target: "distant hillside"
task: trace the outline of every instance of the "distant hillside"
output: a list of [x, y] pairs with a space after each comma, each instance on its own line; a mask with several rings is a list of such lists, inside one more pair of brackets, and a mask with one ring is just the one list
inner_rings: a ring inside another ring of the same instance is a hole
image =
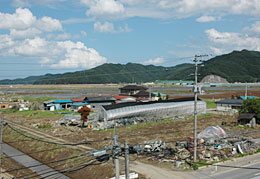
[[94, 68], [89, 70], [79, 71], [61, 74], [52, 75], [48, 74], [41, 76], [35, 76], [22, 79], [8, 80], [4, 80], [0, 81], [0, 84], [91, 84], [114, 83], [126, 83], [135, 82], [139, 83], [144, 82], [150, 82], [154, 81], [158, 79], [162, 79], [170, 73], [174, 71], [178, 72], [179, 69], [183, 70], [194, 65], [191, 64], [185, 64], [179, 65], [175, 67], [166, 67], [150, 65], [144, 65], [133, 63], [129, 63], [124, 65], [122, 64], [115, 64], [107, 63]]
[[[122, 64], [115, 64], [107, 63], [91, 69], [61, 74], [48, 74], [40, 76], [33, 76], [22, 79], [8, 80], [1, 80], [0, 84], [91, 84], [114, 83], [126, 83], [135, 82], [139, 83], [144, 82], [151, 82], [157, 80], [194, 80], [194, 70], [194, 64], [183, 64], [172, 67], [166, 67], [150, 65], [143, 65], [134, 63]], [[199, 67], [198, 74], [199, 72], [199, 80], [208, 75], [217, 75], [228, 80], [228, 82], [260, 82], [260, 52], [243, 50], [241, 51], [235, 51], [229, 54], [218, 56], [205, 62], [203, 67]]]
[[[204, 66], [199, 66], [198, 71], [199, 75], [198, 79], [200, 80], [204, 77], [211, 74], [220, 76], [220, 77], [224, 78], [229, 82], [260, 82], [260, 52], [254, 51], [243, 50], [241, 51], [234, 51], [231, 53], [215, 57], [203, 63]], [[191, 80], [195, 78], [189, 74], [194, 74], [194, 67], [193, 67], [179, 71], [179, 73], [174, 76], [169, 75], [166, 79], [173, 79]]]

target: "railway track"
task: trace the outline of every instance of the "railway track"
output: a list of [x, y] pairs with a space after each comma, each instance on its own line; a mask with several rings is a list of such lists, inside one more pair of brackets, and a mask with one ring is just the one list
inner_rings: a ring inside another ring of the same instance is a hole
[[[45, 133], [39, 131], [28, 127], [23, 126], [19, 124], [12, 122], [8, 120], [6, 120], [10, 126], [14, 126], [13, 127], [23, 131], [40, 138], [41, 140], [45, 140], [50, 142], [54, 142], [61, 145], [65, 143], [68, 144], [72, 143], [71, 142], [60, 138], [55, 137]], [[70, 147], [76, 149], [80, 149], [86, 151], [86, 150], [89, 151], [96, 150], [93, 148], [89, 147], [85, 145], [81, 145], [73, 146], [71, 145], [67, 145], [65, 146]]]

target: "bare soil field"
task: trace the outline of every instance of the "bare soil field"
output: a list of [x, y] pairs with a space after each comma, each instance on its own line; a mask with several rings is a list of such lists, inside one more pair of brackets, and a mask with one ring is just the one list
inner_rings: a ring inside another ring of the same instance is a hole
[[[66, 140], [69, 143], [89, 143], [85, 145], [95, 150], [108, 147], [112, 147], [112, 143], [113, 129], [95, 131], [91, 129], [72, 126], [63, 126], [59, 125], [55, 122], [64, 116], [62, 115], [54, 115], [38, 117], [37, 110], [30, 115], [23, 113], [9, 113], [5, 114], [5, 120], [14, 122], [23, 126], [46, 133], [52, 136]], [[13, 131], [7, 125], [4, 129], [3, 141], [11, 145], [43, 163], [66, 159], [65, 161], [47, 164], [60, 171], [90, 162], [93, 157], [76, 157], [72, 159], [67, 158], [76, 156], [89, 151], [79, 148], [73, 148], [66, 146], [45, 143], [27, 138]], [[158, 139], [166, 142], [167, 146], [171, 147], [175, 146], [176, 141], [185, 141], [186, 138], [193, 135], [193, 116], [180, 119], [167, 119], [157, 122], [143, 123], [117, 128], [116, 132], [119, 137], [119, 143], [122, 144], [126, 141], [131, 145], [136, 144], [143, 144], [144, 141]], [[260, 137], [260, 128], [259, 124], [255, 129], [249, 128], [241, 128], [236, 125], [237, 116], [209, 114], [205, 114], [198, 117], [198, 133], [207, 127], [219, 125], [223, 127], [228, 134], [232, 136], [250, 136], [254, 138]], [[29, 95], [38, 93], [38, 90], [55, 90], [48, 92], [52, 94], [72, 93], [81, 94], [83, 89], [88, 91], [95, 90], [100, 87], [108, 93], [113, 93], [118, 92], [118, 87], [124, 85], [108, 85], [104, 86], [96, 85], [40, 85], [36, 86], [32, 85], [25, 85], [21, 86], [13, 86], [12, 88], [26, 89], [18, 95]], [[73, 172], [64, 173], [72, 178], [80, 178], [84, 175], [94, 179], [109, 178], [114, 176], [114, 166], [111, 159], [107, 162], [96, 162], [91, 165], [88, 165]], [[243, 90], [231, 91], [224, 91], [220, 90], [215, 94], [210, 94], [200, 95], [201, 98], [213, 100], [213, 101], [224, 98], [228, 98], [245, 95]], [[179, 96], [173, 94], [193, 94], [187, 89], [181, 89], [179, 92], [177, 87], [177, 89], [164, 90], [163, 93], [169, 94], [171, 98], [185, 97], [185, 95]], [[8, 164], [11, 162], [4, 163], [4, 168], [8, 170], [12, 168], [21, 168], [15, 161], [10, 161], [14, 164]], [[153, 161], [149, 160], [145, 157], [141, 157], [136, 160], [158, 166], [158, 161]], [[11, 173], [17, 177], [30, 173], [30, 170], [18, 170], [21, 172]], [[248, 95], [260, 97], [260, 89], [248, 91]], [[40, 124], [41, 128], [35, 128], [35, 124]], [[59, 89], [65, 90], [69, 89], [72, 91], [63, 92]], [[28, 91], [27, 89], [38, 89], [35, 91]], [[43, 91], [41, 93], [47, 96], [49, 94]], [[137, 156], [131, 156], [132, 160]], [[169, 168], [169, 166], [159, 166]], [[146, 177], [141, 175], [141, 179]], [[6, 86], [2, 88], [9, 89]], [[30, 134], [20, 131], [28, 135]]]
[[[126, 140], [130, 144], [142, 144], [144, 141], [158, 139], [165, 141], [168, 147], [174, 146], [177, 141], [185, 141], [186, 138], [193, 135], [193, 117], [188, 117], [183, 119], [176, 119], [172, 120], [168, 119], [156, 122], [144, 123], [123, 127], [119, 127], [116, 131], [119, 137], [119, 141], [122, 145]], [[6, 114], [4, 119], [35, 129], [32, 124], [40, 123], [44, 123], [51, 127], [39, 129], [40, 131], [65, 140], [72, 143], [89, 142], [91, 143], [86, 146], [96, 149], [100, 149], [112, 146], [112, 141], [113, 129], [98, 131], [93, 131], [92, 129], [75, 127], [76, 126], [61, 126], [53, 123], [61, 117], [56, 116], [48, 117], [29, 117], [14, 113], [12, 114]], [[36, 159], [44, 163], [60, 160], [70, 156], [78, 155], [87, 151], [80, 149], [76, 149], [59, 145], [47, 144], [29, 139], [16, 134], [7, 127], [5, 127], [4, 141]], [[225, 124], [224, 128], [230, 135], [260, 137], [260, 126], [258, 126], [254, 129], [250, 128], [238, 128], [236, 124], [236, 116], [205, 114], [198, 117], [198, 133], [209, 126], [213, 126]], [[108, 178], [114, 176], [114, 166], [111, 159], [107, 162], [102, 163], [98, 162], [93, 165], [87, 166], [75, 172], [69, 173], [67, 175], [72, 178], [80, 178], [80, 176], [88, 176], [91, 178]], [[57, 167], [58, 163], [48, 164], [58, 170], [63, 170], [80, 164], [87, 163], [92, 157], [86, 157], [79, 160], [78, 158], [71, 160], [63, 165]], [[146, 157], [141, 157], [136, 160], [155, 165], [157, 165], [158, 161], [147, 160]], [[46, 150], [46, 146], [49, 149], [53, 149], [53, 151], [48, 151], [37, 153], [33, 153], [36, 151]], [[159, 165], [157, 166], [164, 167], [163, 165]], [[12, 136], [7, 134], [12, 133]], [[143, 175], [141, 178], [145, 178]]]

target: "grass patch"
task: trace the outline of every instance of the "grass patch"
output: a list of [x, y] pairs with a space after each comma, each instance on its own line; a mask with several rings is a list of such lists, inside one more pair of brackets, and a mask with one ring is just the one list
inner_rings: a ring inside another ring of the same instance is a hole
[[201, 99], [206, 102], [207, 108], [216, 108], [216, 104], [213, 100], [209, 99]]

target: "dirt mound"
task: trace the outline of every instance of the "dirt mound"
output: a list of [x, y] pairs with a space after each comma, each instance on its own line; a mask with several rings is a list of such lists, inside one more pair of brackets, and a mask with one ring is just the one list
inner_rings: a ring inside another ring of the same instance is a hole
[[201, 81], [201, 83], [228, 83], [228, 81], [226, 79], [216, 75], [208, 75], [204, 77]]

